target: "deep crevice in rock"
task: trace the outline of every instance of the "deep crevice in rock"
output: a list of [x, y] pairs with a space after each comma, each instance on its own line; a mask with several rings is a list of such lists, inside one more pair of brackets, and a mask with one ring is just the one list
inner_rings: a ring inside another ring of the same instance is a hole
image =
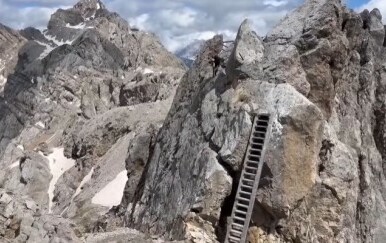
[[344, 19], [342, 23], [342, 27], [341, 30], [344, 31], [347, 25], [348, 21], [348, 19]]
[[322, 186], [331, 192], [332, 194], [335, 198], [336, 200], [337, 198], [338, 203], [341, 204], [343, 203], [342, 199], [340, 199], [336, 190], [336, 189], [331, 186], [324, 183], [322, 183]]
[[224, 243], [227, 230], [227, 220], [231, 215], [238, 188], [241, 171], [236, 172], [232, 170], [230, 170], [234, 172], [233, 173], [229, 175], [231, 176], [233, 180], [232, 185], [232, 190], [230, 195], [225, 198], [221, 207], [221, 209], [220, 218], [215, 232], [219, 241]]
[[385, 125], [385, 112], [382, 110], [385, 110], [385, 107], [381, 107], [380, 109], [376, 109], [374, 112], [375, 120], [375, 125], [373, 131], [375, 144], [382, 157], [383, 161], [385, 158], [385, 146], [386, 146], [384, 142], [383, 134], [382, 132]]
[[362, 239], [363, 240], [366, 235], [366, 228], [367, 227], [363, 228], [363, 223], [362, 216], [365, 212], [365, 207], [362, 203], [362, 199], [364, 192], [367, 188], [365, 180], [365, 172], [363, 166], [364, 168], [363, 162], [364, 164], [365, 157], [363, 154], [359, 154], [358, 157], [358, 178], [359, 176], [358, 197], [356, 207], [356, 220], [357, 235], [358, 239]]
[[[386, 36], [385, 34], [383, 45], [383, 47], [386, 47]], [[385, 33], [386, 31], [386, 25], [384, 25]]]

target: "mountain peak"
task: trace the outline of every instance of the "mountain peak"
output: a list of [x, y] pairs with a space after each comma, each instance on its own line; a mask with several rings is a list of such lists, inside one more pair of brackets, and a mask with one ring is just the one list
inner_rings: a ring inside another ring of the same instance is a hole
[[74, 5], [74, 9], [80, 10], [81, 12], [85, 13], [91, 10], [94, 10], [105, 9], [105, 7], [103, 3], [99, 0], [81, 0], [76, 4]]

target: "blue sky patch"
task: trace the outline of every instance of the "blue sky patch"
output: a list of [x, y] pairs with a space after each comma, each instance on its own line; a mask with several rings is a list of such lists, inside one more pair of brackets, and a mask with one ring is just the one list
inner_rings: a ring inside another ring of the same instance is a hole
[[349, 7], [350, 6], [352, 8], [356, 8], [361, 6], [370, 1], [362, 0], [348, 0], [347, 2]]

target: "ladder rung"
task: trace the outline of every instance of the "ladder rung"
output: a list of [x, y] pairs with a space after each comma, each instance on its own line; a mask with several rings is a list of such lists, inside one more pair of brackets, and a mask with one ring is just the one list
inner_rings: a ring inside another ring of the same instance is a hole
[[260, 131], [253, 131], [253, 134], [260, 134], [264, 135], [267, 133]]
[[245, 172], [244, 171], [244, 175], [246, 175], [255, 176], [256, 174]]
[[230, 231], [230, 236], [232, 236], [241, 238], [242, 234], [243, 233]]
[[237, 200], [242, 201], [249, 202], [250, 200], [251, 199], [240, 198], [242, 197], [237, 197]]
[[252, 191], [253, 187], [252, 186], [246, 185], [241, 184], [241, 187], [244, 188], [251, 189]]
[[262, 152], [262, 149], [256, 149], [252, 148], [250, 149], [249, 150], [249, 151], [258, 152]]
[[252, 194], [250, 192], [246, 192], [240, 191], [240, 196], [241, 194], [249, 196]]
[[243, 214], [246, 215], [247, 213], [247, 212], [239, 210], [238, 211], [236, 208], [235, 213]]
[[[243, 229], [244, 225], [243, 225], [236, 223], [233, 222], [231, 225], [234, 226], [241, 228], [241, 231]], [[233, 227], [233, 229], [234, 229], [234, 228]]]
[[257, 136], [253, 135], [255, 136], [252, 136], [252, 140], [260, 140], [262, 144], [264, 141], [265, 137]]
[[246, 166], [245, 168], [249, 170], [256, 170], [259, 168], [255, 167]]
[[[231, 227], [231, 230], [234, 231], [238, 232], [242, 232], [243, 228], [243, 226], [240, 226], [236, 227]], [[236, 226], [232, 224], [231, 226]]]
[[242, 231], [238, 231], [233, 229], [231, 230], [231, 234], [232, 234], [237, 237], [241, 237], [242, 233]]
[[250, 207], [248, 205], [240, 204], [236, 204], [237, 207], [242, 207], [247, 209]]
[[258, 170], [258, 162], [256, 165], [252, 165], [257, 167], [251, 167], [251, 166], [247, 164], [247, 166], [245, 166], [245, 169], [252, 170]]
[[254, 183], [254, 180], [252, 180], [245, 178], [243, 178], [241, 179], [247, 182], [251, 182]]
[[241, 217], [234, 216], [233, 218], [237, 220], [242, 221], [245, 223], [245, 218], [241, 218]]
[[252, 156], [258, 157], [260, 160], [261, 156], [260, 152], [258, 153], [260, 154], [258, 154], [254, 152], [250, 152], [249, 155]]
[[240, 242], [240, 238], [238, 237], [229, 236], [229, 239], [233, 241], [232, 242], [236, 243]]
[[263, 133], [254, 132], [253, 135], [252, 139], [253, 138], [256, 139], [260, 139], [264, 140], [265, 138], [265, 134]]
[[247, 163], [255, 164], [258, 165], [259, 163], [259, 162], [248, 160]]

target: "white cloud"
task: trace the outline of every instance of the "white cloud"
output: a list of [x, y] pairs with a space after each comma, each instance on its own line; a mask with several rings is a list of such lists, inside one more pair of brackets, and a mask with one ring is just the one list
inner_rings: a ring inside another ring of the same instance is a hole
[[[212, 37], [216, 34], [225, 34], [233, 39], [241, 22], [246, 18], [250, 19], [254, 24], [254, 28], [259, 35], [263, 36], [291, 10], [300, 4], [303, 0], [270, 0], [260, 1], [240, 0], [236, 2], [229, 0], [198, 0], [194, 1], [182, 0], [178, 1], [158, 0], [145, 1], [139, 2], [135, 11], [130, 10], [126, 13], [120, 12], [123, 17], [129, 13], [135, 17], [129, 18], [129, 23], [136, 26], [156, 33], [162, 40], [169, 50], [174, 51], [189, 44], [197, 40], [208, 39]], [[114, 0], [114, 4], [110, 7], [118, 7], [121, 2], [123, 5], [123, 0]]]
[[[168, 48], [173, 51], [198, 39], [206, 39], [210, 38], [215, 34], [223, 33], [230, 37], [234, 36], [240, 24], [245, 18], [249, 18], [254, 24], [255, 29], [258, 34], [263, 36], [287, 13], [305, 0], [266, 0], [262, 1], [240, 0], [236, 1], [232, 0], [155, 0], [131, 0], [129, 4], [126, 0], [104, 0], [105, 4], [109, 10], [118, 12], [123, 18], [127, 19], [131, 26], [134, 26], [157, 34]], [[20, 28], [32, 25], [36, 27], [41, 27], [46, 26], [50, 16], [54, 10], [62, 5], [74, 5], [78, 0], [0, 0], [0, 22], [15, 28]]]
[[207, 40], [211, 38], [215, 35], [218, 34], [222, 34], [224, 35], [224, 39], [234, 39], [236, 34], [235, 32], [228, 30], [219, 30], [217, 31], [209, 31], [195, 32], [178, 36], [174, 36], [170, 33], [168, 33], [161, 35], [161, 38], [165, 44], [168, 50], [174, 52], [182, 48], [183, 48], [193, 42], [199, 40]]
[[180, 27], [184, 28], [192, 26], [196, 21], [198, 14], [195, 10], [188, 8], [177, 10], [179, 9], [171, 9], [161, 10], [159, 15], [166, 23], [170, 24], [174, 24]]
[[370, 0], [369, 2], [363, 5], [357, 9], [355, 9], [359, 12], [365, 10], [363, 9], [367, 9], [370, 11], [375, 8], [378, 8], [380, 11], [383, 17], [383, 22], [386, 23], [386, 1], [384, 0]]
[[[55, 12], [59, 8], [68, 8], [72, 5], [66, 5], [58, 4], [57, 0], [57, 4], [53, 7], [34, 5], [35, 6], [20, 7], [20, 5], [13, 5], [16, 3], [21, 3], [28, 2], [21, 0], [15, 1], [11, 4], [7, 1], [0, 0], [0, 22], [13, 28], [17, 29], [21, 29], [26, 27], [31, 26], [38, 28], [42, 28], [46, 27], [51, 14]], [[30, 1], [29, 3], [34, 2], [38, 2], [36, 1]], [[62, 2], [68, 2], [67, 0]], [[51, 3], [48, 5], [52, 5], [52, 1]]]
[[148, 29], [149, 27], [147, 24], [149, 20], [149, 14], [145, 13], [146, 14], [142, 14], [135, 18], [129, 18], [129, 22], [131, 26], [141, 29]]
[[264, 5], [270, 5], [274, 7], [277, 7], [287, 4], [287, 1], [270, 0], [269, 0], [265, 0], [264, 3]]

